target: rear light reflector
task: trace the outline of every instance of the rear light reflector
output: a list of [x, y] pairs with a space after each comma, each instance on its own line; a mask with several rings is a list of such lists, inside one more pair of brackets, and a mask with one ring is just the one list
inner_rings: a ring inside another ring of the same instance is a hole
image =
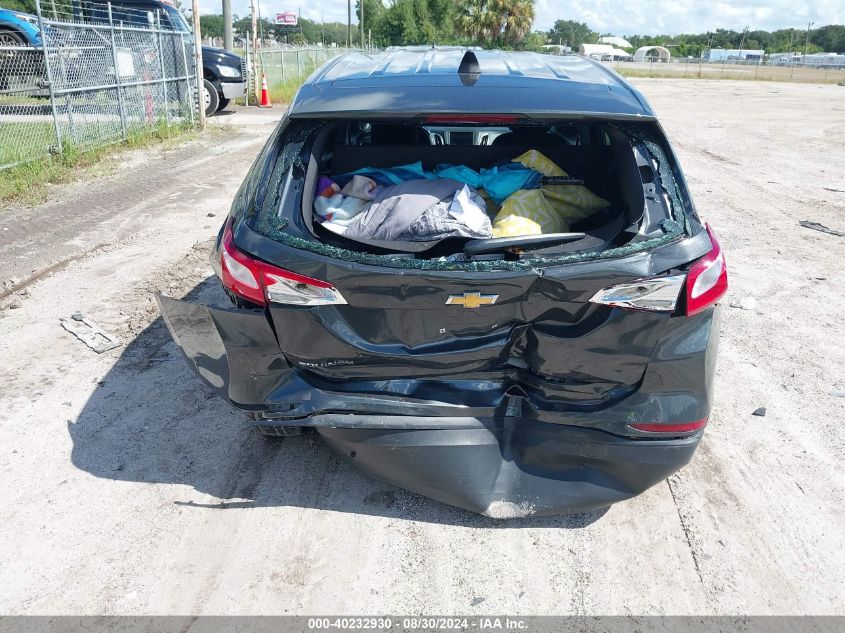
[[341, 294], [330, 283], [291, 272], [253, 258], [235, 247], [230, 221], [226, 226], [222, 240], [221, 257], [222, 284], [231, 292], [260, 306], [266, 306], [270, 303], [310, 306], [347, 303]]
[[686, 316], [692, 316], [714, 305], [726, 292], [728, 288], [727, 271], [725, 260], [719, 244], [711, 228], [707, 224], [706, 229], [710, 238], [712, 247], [709, 253], [692, 264], [688, 274], [686, 296]]
[[675, 310], [677, 300], [686, 278], [684, 274], [645, 278], [623, 283], [601, 289], [589, 301], [594, 303], [637, 310], [660, 311], [671, 312]]
[[705, 418], [698, 421], [688, 423], [674, 424], [643, 423], [629, 424], [628, 426], [633, 429], [646, 432], [655, 433], [668, 434], [687, 433], [699, 430], [705, 427], [709, 419]]

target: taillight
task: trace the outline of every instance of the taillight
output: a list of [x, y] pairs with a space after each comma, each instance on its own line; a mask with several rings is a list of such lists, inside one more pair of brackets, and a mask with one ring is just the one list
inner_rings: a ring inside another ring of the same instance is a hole
[[715, 304], [726, 292], [728, 287], [726, 263], [720, 246], [711, 228], [706, 224], [706, 229], [710, 238], [712, 247], [709, 253], [692, 264], [687, 277], [686, 296], [687, 303], [686, 310], [686, 315], [691, 316], [700, 312]]
[[675, 424], [641, 423], [629, 424], [628, 426], [636, 430], [652, 433], [669, 434], [688, 433], [700, 430], [705, 427], [709, 419], [705, 418], [698, 421], [686, 423]]
[[639, 279], [604, 288], [599, 291], [591, 298], [590, 302], [617, 307], [639, 310], [671, 312], [675, 310], [677, 300], [686, 278], [684, 274]]
[[603, 288], [593, 295], [589, 301], [594, 303], [636, 310], [664, 312], [674, 312], [680, 292], [686, 281], [686, 316], [692, 316], [715, 304], [727, 291], [727, 269], [720, 246], [712, 230], [707, 225], [706, 229], [711, 241], [712, 247], [710, 252], [692, 264], [687, 274], [673, 274], [639, 279]]
[[222, 284], [231, 292], [260, 306], [266, 306], [270, 303], [277, 303], [310, 306], [347, 303], [340, 293], [329, 283], [294, 273], [255, 259], [239, 250], [234, 244], [231, 223], [224, 230], [221, 252], [221, 262]]

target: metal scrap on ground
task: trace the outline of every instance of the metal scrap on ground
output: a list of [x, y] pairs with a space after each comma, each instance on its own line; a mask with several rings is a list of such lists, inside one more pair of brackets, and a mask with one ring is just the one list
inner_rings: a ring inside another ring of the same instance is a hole
[[803, 220], [798, 223], [804, 227], [837, 236], [845, 236], [845, 233], [839, 232], [819, 223], [811, 221]]
[[121, 344], [120, 341], [105, 331], [93, 322], [87, 319], [80, 312], [72, 315], [71, 319], [61, 318], [60, 322], [62, 326], [97, 353], [101, 353], [117, 347]]

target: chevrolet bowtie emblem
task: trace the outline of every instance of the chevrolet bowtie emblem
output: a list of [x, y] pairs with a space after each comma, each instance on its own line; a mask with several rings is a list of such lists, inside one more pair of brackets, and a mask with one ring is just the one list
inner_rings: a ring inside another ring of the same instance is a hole
[[466, 308], [477, 308], [486, 305], [491, 305], [495, 303], [499, 295], [486, 295], [475, 292], [469, 293], [465, 292], [460, 295], [450, 295], [445, 303], [448, 305], [460, 305]]

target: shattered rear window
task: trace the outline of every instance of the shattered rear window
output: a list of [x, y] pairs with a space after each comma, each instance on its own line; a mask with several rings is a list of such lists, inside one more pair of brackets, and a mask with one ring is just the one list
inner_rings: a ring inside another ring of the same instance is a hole
[[[304, 237], [291, 229], [290, 222], [279, 213], [285, 204], [286, 183], [289, 177], [304, 180], [307, 165], [305, 151], [316, 134], [328, 122], [321, 120], [298, 120], [279, 136], [275, 163], [266, 181], [256, 187], [251, 203], [247, 207], [248, 225], [258, 233], [293, 248], [340, 260], [369, 265], [401, 269], [480, 272], [503, 271], [530, 271], [538, 268], [594, 260], [621, 257], [650, 250], [685, 236], [689, 228], [683, 194], [659, 138], [643, 125], [615, 123], [613, 125], [646, 147], [656, 162], [658, 179], [669, 200], [671, 218], [662, 223], [663, 235], [596, 252], [583, 252], [546, 256], [532, 256], [528, 253], [518, 260], [457, 260], [445, 257], [432, 259], [410, 257], [406, 254], [374, 254], [326, 244], [313, 237]], [[295, 207], [301, 209], [301, 200], [297, 199]]]

